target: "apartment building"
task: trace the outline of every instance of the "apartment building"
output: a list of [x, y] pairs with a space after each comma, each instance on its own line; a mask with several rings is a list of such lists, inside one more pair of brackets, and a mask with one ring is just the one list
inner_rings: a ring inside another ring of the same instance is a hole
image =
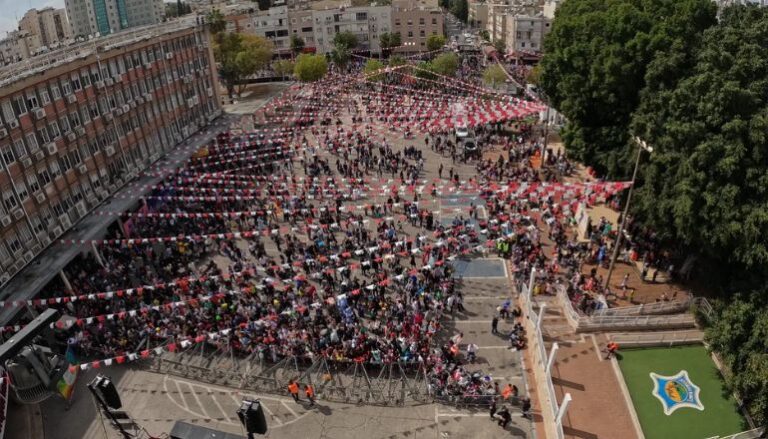
[[191, 21], [142, 28], [98, 39], [98, 46], [90, 42], [77, 44], [0, 69], [0, 285], [4, 284], [55, 239], [63, 234], [80, 218], [166, 152], [220, 114], [215, 68], [207, 30]]
[[488, 3], [479, 1], [468, 1], [468, 22], [470, 27], [474, 27], [482, 29], [486, 28], [488, 21], [488, 16], [489, 12]]
[[102, 36], [133, 27], [155, 24], [162, 22], [165, 12], [163, 0], [65, 0], [65, 7], [74, 36], [86, 36], [98, 34]]
[[506, 24], [506, 14], [511, 9], [509, 5], [502, 3], [492, 3], [488, 5], [488, 19], [486, 25], [486, 29], [492, 42], [505, 38]]
[[512, 15], [507, 15], [506, 38], [506, 45], [508, 50], [519, 52], [541, 52], [545, 35], [551, 30], [552, 20], [540, 13], [530, 15], [526, 14]]
[[0, 41], [0, 65], [6, 65], [30, 58], [40, 46], [39, 37], [26, 31], [13, 31], [8, 33], [7, 37]]
[[303, 39], [306, 49], [312, 50], [316, 48], [315, 36], [314, 31], [313, 11], [304, 9], [302, 10], [290, 10], [288, 14], [289, 16], [289, 28], [291, 35], [295, 35]]
[[431, 35], [444, 35], [444, 16], [438, 5], [436, 0], [429, 1], [411, 0], [392, 0], [392, 32], [400, 34], [402, 46], [395, 51], [400, 52], [411, 52], [426, 51], [426, 40]]
[[251, 16], [251, 27], [247, 32], [262, 36], [272, 41], [276, 52], [286, 51], [290, 50], [290, 36], [288, 6], [276, 6], [264, 11], [259, 11]]
[[70, 26], [64, 9], [56, 9], [48, 7], [40, 10], [34, 9], [27, 11], [19, 22], [19, 30], [27, 32], [32, 35], [37, 35], [40, 46], [33, 49], [32, 52], [37, 52], [44, 48], [51, 49], [70, 42], [72, 38], [72, 31]]
[[346, 7], [342, 4], [326, 0], [312, 3], [314, 21], [313, 25], [315, 46], [318, 53], [330, 53], [333, 49], [333, 40], [336, 34], [343, 32], [350, 32], [357, 35], [360, 49], [376, 53], [381, 51], [379, 38], [382, 33], [390, 33], [392, 26], [392, 8], [388, 6], [374, 6]]

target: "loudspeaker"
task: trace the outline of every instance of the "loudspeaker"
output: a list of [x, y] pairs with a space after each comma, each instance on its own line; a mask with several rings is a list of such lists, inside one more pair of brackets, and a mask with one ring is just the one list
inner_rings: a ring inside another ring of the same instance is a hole
[[110, 378], [99, 374], [96, 379], [95, 386], [102, 396], [103, 399], [109, 408], [114, 409], [120, 409], [122, 405], [119, 395], [115, 387]]
[[257, 400], [243, 400], [240, 407], [237, 412], [238, 417], [248, 433], [265, 434], [268, 428], [264, 413], [259, 401]]

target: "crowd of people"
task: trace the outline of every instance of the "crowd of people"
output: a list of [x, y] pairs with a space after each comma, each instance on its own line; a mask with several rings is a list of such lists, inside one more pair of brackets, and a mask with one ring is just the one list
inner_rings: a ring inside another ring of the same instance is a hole
[[[468, 397], [487, 402], [519, 396], [517, 387], [499, 391], [499, 383], [473, 369], [478, 346], [457, 336], [443, 343], [436, 342], [444, 319], [466, 311], [452, 263], [457, 257], [494, 252], [511, 262], [517, 279], [526, 279], [533, 267], [543, 268], [537, 289], [566, 278], [574, 289], [584, 290], [589, 279], [578, 270], [590, 250], [569, 236], [574, 214], [554, 197], [538, 200], [516, 197], [513, 192], [489, 190], [490, 183], [555, 181], [571, 172], [571, 166], [562, 154], [550, 151], [536, 167], [532, 158], [541, 152], [541, 139], [531, 124], [505, 121], [475, 128], [480, 143], [498, 151], [498, 158], [476, 161], [477, 177], [460, 177], [461, 158], [444, 173], [442, 161], [437, 176], [427, 172], [427, 149], [453, 156], [452, 130], [433, 131], [413, 139], [395, 141], [380, 133], [404, 123], [428, 119], [446, 108], [439, 97], [455, 103], [470, 100], [470, 89], [452, 93], [435, 89], [428, 96], [404, 82], [375, 99], [365, 92], [371, 85], [333, 76], [276, 100], [255, 118], [264, 125], [252, 133], [225, 132], [144, 198], [136, 211], [123, 216], [111, 242], [101, 242], [65, 269], [68, 285], [46, 292], [50, 298], [64, 294], [85, 299], [48, 302], [77, 321], [64, 335], [82, 358], [102, 358], [211, 334], [221, 334], [208, 342], [216, 348], [273, 363], [290, 356], [344, 363], [387, 364], [400, 361], [427, 369], [433, 395]], [[527, 348], [520, 310], [507, 301], [497, 308], [492, 332], [499, 332], [498, 320], [508, 318], [511, 330], [503, 334], [513, 349]], [[441, 194], [476, 195], [476, 201], [445, 223], [436, 212]], [[102, 294], [132, 288], [135, 294]], [[173, 241], [140, 239], [173, 236]], [[232, 237], [233, 232], [249, 232], [246, 237]], [[341, 124], [321, 123], [337, 118]]]

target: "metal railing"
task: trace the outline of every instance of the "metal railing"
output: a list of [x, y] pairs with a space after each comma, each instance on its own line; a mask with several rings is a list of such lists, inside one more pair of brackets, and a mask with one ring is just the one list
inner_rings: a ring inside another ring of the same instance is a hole
[[727, 436], [713, 436], [706, 439], [756, 439], [760, 438], [764, 431], [765, 433], [765, 428], [762, 427], [742, 432]]
[[671, 346], [687, 344], [697, 344], [703, 342], [703, 333], [698, 331], [674, 331], [670, 332], [639, 333], [633, 334], [610, 334], [609, 338], [623, 347], [658, 346], [666, 345]]
[[626, 307], [603, 308], [595, 312], [592, 316], [609, 316], [613, 315], [620, 316], [647, 315], [657, 314], [655, 315], [679, 313], [689, 309], [692, 303], [691, 298], [681, 301], [661, 302], [657, 302]]

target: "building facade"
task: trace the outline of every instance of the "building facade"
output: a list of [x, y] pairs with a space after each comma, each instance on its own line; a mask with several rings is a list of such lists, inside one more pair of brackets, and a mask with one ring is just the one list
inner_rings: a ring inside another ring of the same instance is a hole
[[0, 65], [6, 65], [27, 59], [33, 55], [36, 49], [40, 47], [39, 37], [26, 31], [13, 31], [8, 33], [7, 37], [0, 41]]
[[402, 46], [395, 51], [400, 52], [418, 52], [427, 50], [426, 44], [427, 38], [431, 35], [444, 35], [444, 16], [436, 1], [400, 0], [392, 0], [392, 32], [400, 34]]
[[[376, 53], [381, 51], [379, 38], [382, 33], [390, 33], [392, 25], [392, 8], [387, 6], [339, 7], [335, 6], [327, 9], [314, 9], [313, 14], [313, 26], [315, 46], [318, 53], [330, 53], [333, 49], [333, 40], [336, 34], [343, 32], [351, 32], [357, 36], [360, 49]], [[312, 8], [326, 8], [326, 1], [312, 4]]]
[[156, 24], [162, 22], [165, 12], [163, 0], [65, 0], [66, 10], [74, 36], [86, 36], [98, 34], [102, 36], [117, 32], [132, 27]]
[[92, 209], [165, 153], [216, 117], [221, 112], [217, 91], [215, 66], [206, 28], [179, 22], [100, 38], [98, 47], [89, 42], [59, 50], [80, 53], [78, 58], [55, 62], [48, 56], [34, 57], [21, 66], [12, 65], [0, 69], [0, 286], [4, 283], [52, 242]]
[[487, 24], [488, 20], [488, 4], [485, 2], [473, 1], [469, 1], [468, 6], [468, 21], [470, 27], [474, 27], [482, 29], [486, 29]]
[[290, 36], [288, 6], [276, 6], [264, 11], [259, 11], [250, 16], [252, 29], [249, 32], [266, 38], [273, 42], [276, 53], [290, 50]]
[[518, 52], [542, 52], [544, 38], [551, 29], [552, 20], [540, 14], [534, 16], [528, 15], [507, 15], [507, 27], [506, 42], [507, 50]]
[[34, 48], [33, 52], [38, 52], [43, 48], [48, 49], [52, 49], [68, 43], [72, 40], [72, 31], [70, 26], [64, 9], [45, 8], [40, 10], [34, 9], [28, 10], [19, 22], [19, 29], [38, 36], [40, 47]]

